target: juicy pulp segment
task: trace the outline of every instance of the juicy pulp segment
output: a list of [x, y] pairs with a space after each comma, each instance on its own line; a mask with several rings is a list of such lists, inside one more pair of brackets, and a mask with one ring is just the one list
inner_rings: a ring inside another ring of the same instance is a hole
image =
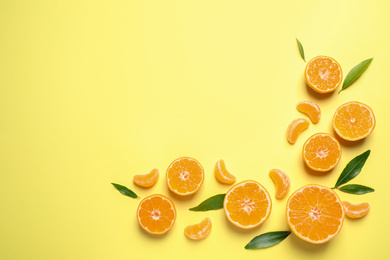
[[233, 175], [228, 171], [227, 171], [225, 163], [223, 160], [220, 160], [216, 163], [214, 171], [216, 179], [220, 182], [224, 184], [232, 184], [236, 181], [236, 177]]
[[297, 110], [307, 115], [314, 124], [318, 123], [321, 117], [321, 112], [320, 108], [315, 102], [309, 101], [302, 101], [297, 104]]
[[152, 169], [152, 170], [150, 173], [142, 175], [135, 175], [133, 178], [133, 182], [139, 186], [144, 187], [151, 187], [158, 181], [159, 177], [159, 173], [158, 169]]
[[356, 219], [357, 218], [361, 218], [365, 216], [369, 211], [370, 210], [370, 206], [369, 203], [365, 203], [355, 204], [347, 201], [343, 201], [344, 211], [345, 209], [345, 215], [350, 218]]
[[289, 125], [286, 132], [286, 136], [289, 143], [294, 144], [296, 141], [301, 132], [305, 130], [309, 127], [310, 124], [309, 121], [303, 118], [300, 118], [293, 120]]
[[285, 197], [288, 193], [290, 188], [290, 180], [288, 176], [282, 171], [278, 169], [272, 169], [269, 173], [270, 178], [271, 178], [274, 183], [276, 188], [275, 195], [277, 199], [281, 199]]

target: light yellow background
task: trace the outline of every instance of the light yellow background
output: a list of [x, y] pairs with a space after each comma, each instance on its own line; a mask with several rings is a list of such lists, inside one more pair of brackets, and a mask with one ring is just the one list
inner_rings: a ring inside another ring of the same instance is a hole
[[[277, 259], [390, 259], [390, 250], [387, 242], [390, 230], [389, 147], [390, 82], [389, 77], [390, 49], [390, 0], [314, 1], [310, 0], [282, 1], [83, 1], [4, 1], [0, 3], [0, 243], [0, 259]], [[342, 200], [371, 203], [371, 211], [365, 218], [358, 220], [345, 219], [341, 234], [325, 245], [312, 245], [300, 240], [293, 234], [279, 245], [263, 250], [245, 250], [244, 246], [254, 237], [264, 232], [289, 229], [284, 216], [286, 199], [273, 201], [273, 210], [268, 221], [255, 230], [243, 231], [235, 228], [226, 220], [223, 211], [193, 212], [187, 210], [210, 196], [226, 192], [229, 186], [218, 184], [212, 172], [217, 159], [224, 159], [228, 168], [239, 180], [254, 179], [262, 183], [274, 197], [274, 186], [267, 173], [273, 168], [282, 169], [291, 177], [292, 191], [310, 182], [332, 186], [347, 163], [354, 157], [368, 149], [372, 152], [361, 174], [351, 182], [367, 185], [377, 189], [374, 193], [358, 196], [338, 192]], [[301, 156], [302, 145], [309, 136], [320, 131], [333, 133], [330, 120], [338, 106], [353, 99], [369, 104], [376, 115], [377, 125], [372, 135], [364, 141], [353, 144], [342, 143], [343, 155], [337, 167], [326, 176], [313, 176], [304, 166]], [[364, 59], [374, 57], [372, 64], [361, 78], [346, 91], [325, 96], [316, 95], [306, 87], [303, 75], [305, 64], [299, 55], [295, 37], [303, 43], [307, 60], [318, 55], [329, 55], [340, 63], [346, 75], [351, 68]], [[139, 201], [124, 196], [114, 189], [110, 182], [126, 185], [142, 197], [158, 192], [173, 198], [177, 208], [177, 220], [172, 230], [162, 237], [152, 237], [139, 228], [135, 215]], [[165, 179], [165, 170], [172, 161], [182, 155], [197, 158], [205, 168], [205, 181], [198, 193], [189, 198], [178, 198], [168, 191]], [[294, 108], [300, 100], [313, 100], [323, 109], [321, 121], [302, 133], [295, 145], [288, 145], [284, 131], [293, 119], [304, 116]], [[185, 226], [199, 222], [206, 217], [212, 218], [213, 230], [208, 238], [198, 242], [191, 241], [182, 234]], [[132, 175], [148, 173], [152, 168], [160, 169], [160, 181], [150, 189], [141, 189], [132, 183]]]

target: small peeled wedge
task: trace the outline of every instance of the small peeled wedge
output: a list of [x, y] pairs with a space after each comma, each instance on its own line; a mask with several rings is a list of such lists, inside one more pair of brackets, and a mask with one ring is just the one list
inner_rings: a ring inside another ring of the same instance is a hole
[[209, 218], [206, 218], [197, 224], [187, 226], [184, 231], [184, 234], [189, 238], [195, 240], [200, 240], [205, 238], [210, 234], [212, 226], [211, 221]]
[[367, 203], [354, 204], [350, 202], [346, 201], [341, 202], [343, 203], [345, 214], [347, 217], [355, 219], [364, 217], [369, 211], [370, 209], [370, 205]]
[[236, 181], [236, 177], [229, 172], [226, 168], [225, 163], [223, 160], [220, 160], [216, 163], [214, 171], [216, 179], [220, 182], [224, 184], [232, 184]]
[[305, 130], [309, 127], [309, 121], [303, 118], [299, 118], [294, 120], [290, 123], [290, 124], [287, 129], [286, 136], [289, 143], [294, 144], [296, 141], [301, 132]]
[[152, 187], [158, 180], [159, 178], [159, 173], [158, 169], [153, 169], [150, 173], [142, 175], [135, 175], [133, 178], [133, 182], [137, 185], [146, 188]]
[[298, 103], [296, 108], [299, 112], [303, 113], [309, 117], [312, 122], [312, 123], [317, 124], [321, 117], [321, 112], [320, 108], [315, 102], [309, 101], [302, 101]]
[[290, 180], [288, 176], [282, 171], [278, 169], [272, 169], [269, 173], [270, 178], [271, 178], [275, 185], [276, 189], [275, 196], [277, 199], [281, 199], [285, 197], [288, 193], [290, 188]]

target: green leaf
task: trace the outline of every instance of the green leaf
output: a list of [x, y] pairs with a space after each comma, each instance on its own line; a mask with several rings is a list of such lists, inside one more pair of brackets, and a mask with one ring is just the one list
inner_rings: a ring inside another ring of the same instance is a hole
[[203, 211], [214, 210], [223, 208], [223, 203], [225, 195], [226, 194], [218, 194], [207, 199], [201, 203], [197, 206], [189, 209], [189, 210], [194, 211]]
[[252, 239], [245, 247], [245, 249], [252, 249], [265, 248], [270, 247], [279, 243], [282, 241], [292, 233], [289, 231], [277, 231], [275, 232], [270, 232], [259, 235]]
[[341, 191], [352, 194], [359, 195], [368, 193], [376, 191], [374, 189], [369, 187], [357, 184], [349, 184], [338, 188]]
[[300, 53], [301, 56], [304, 61], [306, 62], [305, 58], [304, 51], [303, 47], [301, 43], [298, 39], [296, 39], [297, 43]]
[[337, 93], [339, 93], [347, 88], [354, 82], [359, 78], [372, 62], [373, 58], [371, 58], [366, 60], [365, 60], [360, 63], [353, 68], [348, 74], [345, 79], [343, 83], [342, 89]]
[[346, 183], [355, 177], [359, 174], [366, 161], [370, 154], [370, 150], [367, 150], [367, 151], [357, 156], [349, 162], [342, 172], [337, 181], [335, 185], [335, 188], [337, 188], [341, 185]]
[[126, 196], [134, 198], [138, 198], [138, 196], [131, 190], [124, 186], [118, 184], [112, 183], [111, 183], [120, 193]]

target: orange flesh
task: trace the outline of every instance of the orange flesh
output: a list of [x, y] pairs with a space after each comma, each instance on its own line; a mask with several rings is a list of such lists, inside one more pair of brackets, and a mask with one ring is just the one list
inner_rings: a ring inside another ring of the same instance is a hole
[[223, 160], [220, 160], [216, 163], [214, 171], [216, 177], [218, 181], [224, 184], [232, 184], [236, 181], [236, 177], [229, 172], [227, 171], [225, 163]]
[[133, 182], [139, 186], [144, 187], [151, 187], [158, 181], [159, 177], [159, 173], [158, 169], [153, 169], [149, 174], [141, 175], [135, 175], [133, 178]]
[[275, 195], [277, 199], [281, 199], [285, 197], [289, 191], [290, 187], [290, 180], [288, 176], [282, 171], [277, 169], [272, 169], [269, 174], [270, 177], [274, 183], [276, 187], [276, 190]]
[[333, 120], [333, 127], [337, 134], [342, 138], [346, 140], [353, 141], [360, 140], [368, 136], [374, 129], [376, 124], [375, 119], [374, 113], [370, 107], [364, 104], [359, 102], [354, 101], [341, 105], [336, 111]]
[[197, 160], [187, 157], [183, 157], [173, 161], [167, 170], [167, 181], [169, 189], [173, 192], [179, 195], [183, 196], [193, 194], [198, 191], [203, 182], [204, 178], [204, 172], [203, 168]]
[[325, 56], [319, 56], [314, 58], [308, 62], [305, 71], [305, 78], [308, 85], [315, 91], [319, 93], [328, 93], [334, 91], [341, 83], [343, 78], [342, 73], [341, 66], [333, 58]]
[[367, 203], [354, 204], [347, 201], [343, 201], [344, 211], [345, 209], [345, 215], [350, 218], [356, 219], [357, 218], [361, 218], [365, 216], [369, 211], [370, 209], [370, 205]]
[[293, 145], [296, 141], [301, 132], [305, 130], [309, 127], [309, 121], [303, 118], [299, 118], [294, 120], [293, 120], [288, 127], [287, 130], [286, 134], [288, 142], [292, 143]]
[[318, 185], [307, 185], [292, 194], [287, 203], [287, 221], [292, 230], [297, 236], [306, 241], [317, 244], [325, 243], [337, 235], [340, 231], [342, 227], [344, 216], [344, 212], [342, 204], [339, 198], [331, 189]]
[[297, 110], [307, 115], [314, 124], [318, 123], [321, 117], [321, 111], [319, 107], [316, 103], [309, 101], [302, 101], [297, 104]]
[[267, 220], [271, 211], [272, 205], [270, 197], [265, 188], [255, 181], [244, 181], [233, 186], [227, 193], [224, 200], [224, 207], [225, 213], [229, 221], [240, 228], [247, 229], [257, 227]]
[[184, 232], [187, 237], [194, 240], [200, 240], [205, 238], [210, 234], [212, 226], [211, 221], [209, 218], [206, 218], [199, 223], [200, 224], [190, 225], [186, 227]]
[[143, 229], [149, 233], [154, 234], [163, 234], [169, 230], [173, 225], [175, 221], [176, 217], [176, 210], [174, 205], [172, 201], [166, 197], [162, 195], [152, 195], [142, 200], [139, 205], [137, 212], [137, 218], [140, 225]]
[[307, 166], [315, 171], [319, 171], [323, 172], [328, 171], [332, 169], [336, 166], [339, 161], [341, 157], [341, 147], [338, 141], [334, 138], [328, 134], [324, 133], [318, 133], [309, 138], [305, 143], [303, 149], [303, 158]]

